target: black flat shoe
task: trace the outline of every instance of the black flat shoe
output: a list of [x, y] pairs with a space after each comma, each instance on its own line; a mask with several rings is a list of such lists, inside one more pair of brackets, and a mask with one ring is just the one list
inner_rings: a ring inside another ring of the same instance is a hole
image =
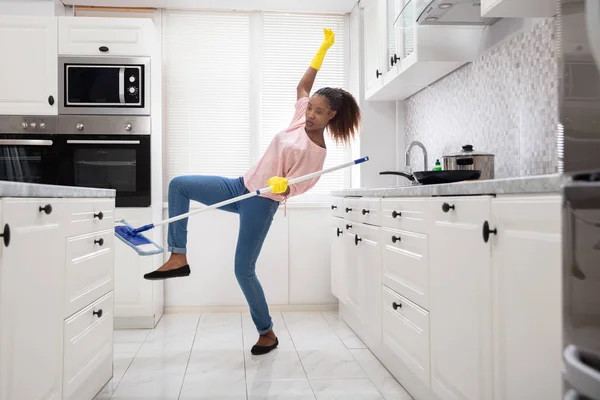
[[271, 345], [267, 346], [262, 346], [254, 345], [251, 350], [251, 354], [256, 355], [263, 355], [268, 353], [273, 350], [278, 346], [279, 342], [278, 343], [278, 338], [275, 338], [275, 342]]
[[162, 280], [172, 278], [182, 277], [186, 277], [190, 275], [190, 268], [188, 264], [184, 266], [179, 268], [166, 271], [158, 271], [158, 270], [148, 273], [144, 275], [144, 279], [149, 280]]

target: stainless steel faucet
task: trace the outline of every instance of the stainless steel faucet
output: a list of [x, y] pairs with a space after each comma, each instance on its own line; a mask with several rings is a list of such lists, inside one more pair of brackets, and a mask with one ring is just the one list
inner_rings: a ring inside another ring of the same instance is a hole
[[405, 159], [406, 161], [405, 169], [407, 173], [412, 173], [412, 170], [410, 164], [410, 158], [411, 150], [416, 146], [420, 147], [422, 149], [424, 157], [424, 171], [428, 171], [428, 155], [425, 147], [422, 142], [417, 141], [413, 141], [409, 146], [406, 151]]

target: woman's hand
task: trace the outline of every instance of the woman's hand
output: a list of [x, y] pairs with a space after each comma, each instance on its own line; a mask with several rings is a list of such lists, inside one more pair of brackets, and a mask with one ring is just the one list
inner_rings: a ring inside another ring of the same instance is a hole
[[313, 68], [318, 71], [321, 67], [326, 53], [333, 45], [335, 41], [335, 35], [333, 31], [329, 28], [324, 28], [324, 40], [321, 45], [317, 53], [312, 61], [310, 65]]
[[288, 190], [288, 181], [287, 179], [282, 177], [275, 176], [268, 179], [267, 184], [269, 186], [273, 186], [273, 188], [272, 193], [279, 194], [287, 194]]

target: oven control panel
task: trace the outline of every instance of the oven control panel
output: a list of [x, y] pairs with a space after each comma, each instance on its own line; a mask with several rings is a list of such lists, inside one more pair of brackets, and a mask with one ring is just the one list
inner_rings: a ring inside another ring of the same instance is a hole
[[0, 133], [33, 133], [38, 134], [42, 133], [55, 134], [57, 133], [58, 122], [56, 116], [4, 116], [0, 121]]

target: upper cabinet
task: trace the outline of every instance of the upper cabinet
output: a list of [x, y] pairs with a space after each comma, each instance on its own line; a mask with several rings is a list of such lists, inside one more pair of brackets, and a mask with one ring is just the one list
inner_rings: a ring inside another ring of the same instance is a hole
[[364, 13], [364, 59], [365, 81], [365, 99], [374, 101], [403, 100], [467, 63], [475, 60], [479, 53], [484, 27], [475, 25], [419, 25], [417, 21], [424, 3], [416, 0], [371, 0], [363, 3]]
[[482, 17], [522, 18], [535, 17], [553, 17], [557, 12], [557, 0], [529, 0], [525, 1], [521, 0], [481, 0], [481, 13]]
[[2, 61], [0, 63], [0, 115], [57, 115], [57, 106], [56, 102], [58, 82], [57, 69], [57, 20], [52, 17], [28, 17], [0, 16], [0, 52]]
[[153, 24], [150, 19], [83, 17], [79, 18], [67, 17], [60, 17], [58, 22], [59, 52], [62, 55], [118, 56], [152, 56]]

